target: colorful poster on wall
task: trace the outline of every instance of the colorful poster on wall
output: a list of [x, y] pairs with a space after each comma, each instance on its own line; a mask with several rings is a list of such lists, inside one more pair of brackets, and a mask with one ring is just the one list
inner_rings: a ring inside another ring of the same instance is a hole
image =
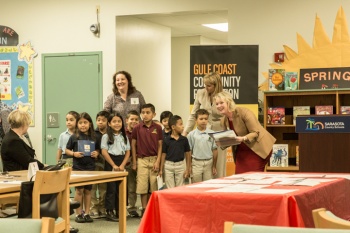
[[33, 72], [33, 59], [37, 54], [34, 50], [30, 42], [23, 44], [13, 46], [13, 43], [18, 43], [18, 36], [14, 30], [5, 26], [0, 26], [1, 33], [0, 38], [0, 112], [5, 111], [11, 111], [17, 109], [28, 112], [32, 119], [31, 126], [34, 126], [34, 111]]
[[213, 46], [191, 46], [190, 51], [190, 104], [193, 105], [197, 91], [204, 88], [203, 78], [207, 73], [214, 72], [220, 73], [224, 90], [230, 93], [237, 104], [258, 104], [258, 49], [259, 49], [257, 45], [217, 45]]

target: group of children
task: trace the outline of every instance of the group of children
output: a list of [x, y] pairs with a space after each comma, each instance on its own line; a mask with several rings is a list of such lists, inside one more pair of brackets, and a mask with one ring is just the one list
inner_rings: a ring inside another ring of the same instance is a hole
[[[88, 113], [84, 112], [80, 114], [74, 111], [69, 111], [66, 116], [66, 122], [67, 130], [60, 135], [58, 145], [57, 160], [64, 159], [73, 159], [73, 170], [95, 171], [123, 171], [129, 166], [131, 144], [128, 138], [133, 128], [139, 121], [139, 115], [135, 110], [128, 113], [126, 121], [117, 113], [109, 113], [105, 111], [97, 112], [96, 121], [97, 126], [95, 130], [92, 119]], [[76, 216], [75, 221], [79, 223], [89, 222], [93, 222], [93, 218], [100, 218], [105, 217], [110, 221], [118, 221], [119, 197], [118, 182], [111, 182], [107, 183], [94, 185], [87, 185], [80, 187], [76, 187], [74, 199], [82, 204], [76, 210]], [[134, 217], [139, 217], [135, 207], [136, 199], [136, 189], [131, 187], [136, 187], [136, 174], [129, 172], [128, 180], [129, 214]], [[86, 156], [83, 152], [79, 150], [78, 144], [79, 140], [87, 140], [92, 142], [95, 146], [90, 155]]]
[[[140, 114], [136, 111], [130, 111], [125, 119], [118, 113], [99, 112], [96, 117], [97, 128], [95, 129], [90, 115], [85, 112], [79, 114], [74, 111], [67, 112], [66, 121], [67, 130], [60, 135], [58, 145], [57, 160], [73, 158], [73, 170], [96, 171], [128, 171], [127, 183], [128, 191], [128, 211], [130, 216], [139, 217], [136, 206], [137, 194], [140, 194], [142, 207], [141, 216], [144, 212], [151, 192], [158, 190], [157, 176], [164, 176], [165, 183], [168, 188], [183, 185], [186, 178], [191, 178], [193, 183], [210, 179], [216, 174], [217, 146], [208, 133], [213, 132], [207, 127], [209, 112], [200, 108], [196, 113], [197, 128], [191, 132], [186, 137], [182, 135], [184, 128], [183, 122], [180, 116], [174, 115], [169, 111], [161, 112], [160, 123], [154, 120], [156, 115], [155, 108], [152, 104], [143, 104]], [[75, 200], [82, 203], [76, 211], [75, 221], [80, 223], [87, 222], [93, 222], [93, 218], [105, 217], [110, 221], [118, 221], [119, 197], [118, 182], [110, 182], [106, 184], [88, 185], [75, 188]], [[79, 140], [86, 140], [96, 145], [88, 156], [78, 149]]]

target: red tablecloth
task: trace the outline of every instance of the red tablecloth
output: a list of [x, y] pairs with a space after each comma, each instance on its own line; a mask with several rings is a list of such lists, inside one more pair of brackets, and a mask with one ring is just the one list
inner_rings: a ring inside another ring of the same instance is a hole
[[215, 188], [191, 188], [184, 186], [171, 189], [154, 192], [150, 199], [138, 231], [140, 233], [173, 233], [196, 232], [223, 232], [224, 221], [232, 221], [236, 223], [278, 226], [313, 227], [312, 213], [312, 209], [324, 207], [330, 210], [336, 215], [345, 219], [350, 219], [350, 181], [342, 178], [338, 178], [334, 181], [323, 183], [313, 187], [303, 186], [274, 186], [265, 188], [294, 189], [299, 190], [285, 194], [271, 194], [237, 193], [205, 192]]

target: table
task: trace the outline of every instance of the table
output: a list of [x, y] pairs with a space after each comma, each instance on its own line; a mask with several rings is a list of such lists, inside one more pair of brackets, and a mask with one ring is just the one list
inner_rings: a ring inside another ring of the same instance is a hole
[[[224, 221], [231, 221], [242, 224], [249, 224], [279, 226], [308, 227], [313, 227], [312, 212], [313, 209], [324, 207], [330, 210], [336, 215], [345, 219], [350, 219], [350, 180], [343, 178], [336, 178], [329, 176], [328, 181], [311, 187], [307, 186], [275, 185], [278, 181], [259, 190], [253, 190], [249, 192], [228, 192], [226, 187], [221, 188], [207, 187], [198, 187], [198, 185], [209, 185], [204, 183], [184, 186], [171, 189], [153, 192], [150, 199], [138, 231], [139, 233], [144, 232], [170, 233], [175, 232], [223, 232]], [[288, 173], [248, 173], [240, 176], [247, 175], [262, 176], [266, 180], [278, 176], [283, 176]], [[239, 176], [234, 176], [221, 179], [226, 182], [239, 178]], [[320, 174], [304, 173], [305, 176], [318, 176], [320, 177], [326, 174]], [[304, 175], [301, 173], [287, 174], [298, 176]], [[262, 192], [272, 191], [275, 193], [262, 193]], [[287, 193], [282, 193], [289, 190], [295, 190]], [[221, 186], [234, 184], [221, 184]], [[265, 177], [271, 174], [271, 178]], [[323, 178], [312, 178], [315, 179], [325, 179]]]
[[[119, 232], [126, 232], [126, 182], [127, 172], [120, 172], [98, 171], [72, 171], [69, 183], [70, 187], [81, 186], [89, 184], [103, 183], [107, 182], [116, 181], [121, 181], [119, 185]], [[1, 183], [0, 188], [0, 199], [3, 198], [14, 197], [19, 196], [20, 188], [20, 182], [13, 182], [11, 185], [10, 181], [8, 184]], [[9, 172], [9, 176], [16, 176], [11, 179], [9, 179], [4, 176], [0, 176], [0, 182], [7, 180], [12, 181], [10, 180], [27, 181], [27, 170], [22, 171]], [[69, 215], [68, 217], [68, 225], [69, 223]]]

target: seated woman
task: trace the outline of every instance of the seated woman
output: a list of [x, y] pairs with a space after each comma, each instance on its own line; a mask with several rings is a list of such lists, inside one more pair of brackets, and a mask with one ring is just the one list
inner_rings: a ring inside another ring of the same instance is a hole
[[27, 132], [31, 119], [29, 114], [25, 112], [18, 110], [13, 110], [9, 115], [7, 120], [11, 127], [10, 131], [5, 135], [2, 142], [1, 151], [1, 155], [3, 163], [3, 171], [11, 171], [24, 170], [28, 169], [29, 163], [33, 162], [37, 162], [39, 169], [43, 169], [44, 165], [39, 161], [35, 157], [35, 151], [30, 144], [28, 140], [25, 136]]

